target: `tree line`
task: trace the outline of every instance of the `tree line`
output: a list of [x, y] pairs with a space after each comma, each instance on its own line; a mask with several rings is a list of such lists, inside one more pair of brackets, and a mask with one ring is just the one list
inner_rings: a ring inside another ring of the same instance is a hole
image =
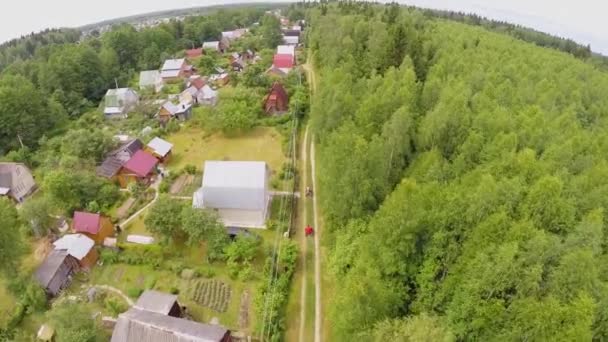
[[319, 191], [328, 233], [329, 269], [335, 288], [328, 311], [332, 337], [337, 340], [381, 340], [402, 339], [443, 341], [462, 340], [605, 340], [608, 336], [604, 307], [608, 299], [608, 279], [604, 274], [607, 243], [608, 153], [608, 100], [603, 95], [608, 89], [608, 74], [589, 63], [559, 51], [548, 50], [478, 26], [437, 19], [418, 9], [350, 2], [311, 4], [305, 10], [312, 30], [306, 35], [321, 82], [312, 100], [311, 121], [319, 146]]

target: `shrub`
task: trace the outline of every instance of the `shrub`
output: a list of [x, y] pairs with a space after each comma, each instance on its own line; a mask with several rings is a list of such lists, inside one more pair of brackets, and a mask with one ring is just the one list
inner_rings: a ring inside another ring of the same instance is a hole
[[103, 264], [114, 264], [118, 262], [119, 260], [119, 254], [117, 251], [109, 249], [102, 249], [101, 253], [100, 254], [100, 260], [101, 260]]
[[178, 292], [180, 292], [178, 288], [174, 286], [173, 285], [170, 289], [170, 293], [176, 295], [180, 293]]
[[144, 289], [138, 288], [130, 288], [127, 290], [127, 294], [129, 297], [136, 298], [137, 298], [142, 294], [143, 290]]
[[160, 184], [159, 188], [159, 192], [162, 193], [168, 193], [170, 188], [170, 184], [166, 179]]
[[121, 313], [127, 310], [127, 306], [123, 301], [110, 297], [105, 300], [104, 303], [105, 308], [111, 312], [113, 316], [116, 316]]
[[201, 276], [205, 278], [213, 278], [216, 274], [216, 273], [213, 269], [205, 267], [201, 267], [203, 268], [199, 268], [197, 271], [200, 275]]
[[187, 174], [194, 175], [197, 173], [197, 167], [193, 165], [189, 164], [184, 167], [184, 170]]

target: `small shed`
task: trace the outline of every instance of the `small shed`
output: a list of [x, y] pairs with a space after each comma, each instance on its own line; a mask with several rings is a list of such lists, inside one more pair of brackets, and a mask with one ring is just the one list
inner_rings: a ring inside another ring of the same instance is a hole
[[154, 137], [147, 145], [146, 150], [156, 157], [160, 162], [165, 163], [170, 159], [173, 147], [173, 144], [165, 140], [158, 137]]
[[113, 226], [111, 221], [109, 218], [98, 213], [80, 212], [78, 211], [74, 213], [72, 224], [72, 230], [76, 233], [80, 233], [85, 235], [91, 239], [97, 244], [101, 245], [106, 237], [112, 236], [114, 232]]
[[35, 273], [35, 277], [48, 294], [52, 296], [55, 296], [70, 284], [72, 279], [72, 274], [80, 267], [77, 259], [70, 255], [64, 250], [53, 250], [45, 259], [41, 265], [37, 269]]
[[138, 309], [157, 313], [174, 317], [181, 317], [181, 309], [177, 301], [177, 295], [170, 294], [152, 290], [146, 290], [141, 295], [135, 304], [134, 307]]

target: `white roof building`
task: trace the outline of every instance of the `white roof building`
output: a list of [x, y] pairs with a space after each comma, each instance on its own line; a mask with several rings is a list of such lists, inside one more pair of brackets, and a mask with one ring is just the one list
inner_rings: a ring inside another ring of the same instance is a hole
[[295, 57], [295, 46], [291, 45], [281, 45], [277, 46], [277, 54], [287, 54], [291, 55]]
[[289, 36], [283, 35], [283, 42], [287, 45], [292, 45], [294, 46], [299, 44], [299, 37], [297, 36]]
[[264, 227], [270, 195], [268, 188], [268, 181], [269, 175], [267, 163], [259, 161], [206, 161], [204, 165], [204, 172], [202, 186], [193, 196], [193, 206], [197, 208], [216, 210], [226, 226], [231, 227], [242, 227], [259, 228]]
[[67, 253], [80, 261], [87, 255], [94, 246], [95, 242], [91, 239], [83, 234], [68, 234], [57, 240], [53, 244], [55, 250], [65, 250]]
[[165, 157], [170, 153], [173, 147], [173, 144], [169, 143], [169, 142], [158, 137], [154, 137], [147, 145], [147, 147], [151, 149], [154, 153], [158, 155], [158, 156]]

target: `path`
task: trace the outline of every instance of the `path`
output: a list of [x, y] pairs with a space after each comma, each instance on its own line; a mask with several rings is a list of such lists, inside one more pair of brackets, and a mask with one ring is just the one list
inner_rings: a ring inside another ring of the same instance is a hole
[[300, 198], [300, 192], [279, 191], [270, 191], [270, 195], [273, 196], [292, 196], [298, 198]]
[[312, 171], [313, 206], [314, 224], [315, 225], [314, 242], [315, 286], [315, 333], [314, 342], [321, 342], [322, 309], [321, 304], [321, 280], [320, 247], [320, 236], [322, 230], [318, 218], [316, 174], [315, 157], [315, 150], [314, 135], [311, 144], [310, 158]]
[[95, 288], [113, 292], [118, 295], [122, 297], [128, 304], [129, 306], [133, 306], [135, 304], [131, 298], [130, 298], [126, 295], [120, 290], [114, 287], [107, 285], [93, 285], [88, 288]]
[[153, 199], [147, 204], [142, 208], [126, 219], [119, 223], [119, 226], [124, 229], [129, 223], [143, 212], [153, 204], [156, 202], [159, 196], [159, 192], [158, 189], [162, 179], [161, 177], [157, 177], [153, 184], [149, 187], [155, 190], [155, 195]]
[[[300, 316], [299, 339], [300, 342], [304, 342], [306, 317], [306, 311], [307, 279], [308, 281], [307, 272], [307, 237], [300, 232], [299, 235], [300, 239], [302, 268], [301, 298], [300, 299]], [[307, 125], [302, 144], [302, 148], [301, 152], [303, 168], [303, 174], [302, 178], [303, 180], [302, 188], [305, 189], [308, 185], [308, 175], [307, 170], [308, 170], [307, 147], [309, 129]], [[307, 204], [303, 203], [302, 220], [302, 228], [306, 224], [307, 216]]]

